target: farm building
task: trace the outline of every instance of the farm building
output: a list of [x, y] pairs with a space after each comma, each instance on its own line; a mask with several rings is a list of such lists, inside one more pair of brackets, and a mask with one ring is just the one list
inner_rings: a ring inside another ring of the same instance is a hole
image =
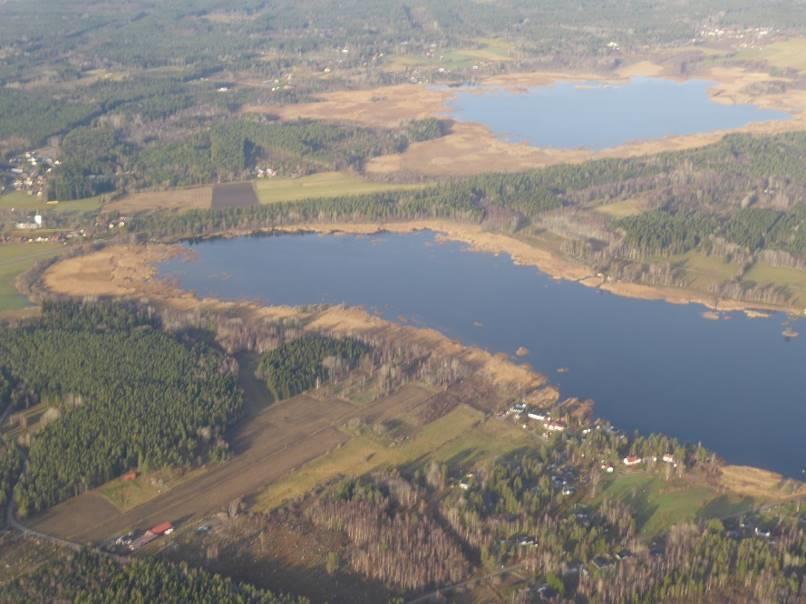
[[149, 532], [159, 536], [164, 535], [168, 535], [173, 532], [174, 528], [171, 522], [166, 521], [155, 526], [149, 529]]

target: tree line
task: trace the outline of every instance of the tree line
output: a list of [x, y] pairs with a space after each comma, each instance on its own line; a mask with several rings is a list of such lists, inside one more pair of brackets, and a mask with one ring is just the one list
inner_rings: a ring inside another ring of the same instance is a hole
[[308, 599], [278, 594], [199, 569], [192, 568], [183, 563], [173, 564], [154, 558], [137, 558], [124, 565], [86, 550], [45, 564], [32, 573], [18, 578], [3, 587], [0, 602], [72, 601], [97, 604], [119, 602], [158, 602], [182, 604], [306, 604]]

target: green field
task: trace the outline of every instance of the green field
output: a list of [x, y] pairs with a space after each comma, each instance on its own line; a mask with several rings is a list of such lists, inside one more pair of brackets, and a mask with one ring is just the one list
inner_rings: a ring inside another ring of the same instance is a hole
[[767, 62], [770, 66], [784, 69], [788, 68], [795, 69], [799, 71], [806, 71], [806, 38], [801, 37], [777, 42], [760, 48], [746, 49], [737, 53], [736, 58], [743, 60], [754, 61], [762, 60]]
[[41, 198], [22, 192], [15, 191], [0, 196], [0, 208], [4, 209], [31, 210], [39, 209], [47, 207]]
[[385, 466], [396, 466], [416, 469], [431, 460], [446, 464], [449, 472], [456, 474], [467, 471], [483, 460], [495, 459], [516, 449], [534, 444], [533, 436], [510, 423], [492, 419], [485, 421], [483, 413], [466, 405], [460, 405], [444, 416], [422, 427], [411, 440], [400, 446], [389, 446], [371, 433], [357, 436], [335, 451], [320, 459], [308, 464], [286, 478], [270, 486], [257, 497], [258, 508], [265, 510], [273, 509], [284, 502], [304, 495], [317, 486], [341, 476], [359, 476]]
[[[12, 192], [0, 196], [0, 209], [9, 209], [13, 208], [17, 210], [32, 211], [41, 211], [46, 218], [48, 212], [62, 213], [69, 212], [80, 212], [97, 210], [100, 206], [104, 198], [102, 195], [78, 200], [60, 202], [55, 204], [48, 204], [40, 198], [23, 192]], [[25, 217], [21, 216], [20, 221]]]
[[416, 184], [398, 184], [369, 182], [353, 175], [341, 172], [326, 172], [298, 178], [275, 178], [263, 179], [255, 181], [255, 188], [258, 198], [262, 204], [267, 204], [317, 198], [327, 198], [351, 195], [364, 195], [396, 190], [419, 189], [424, 185]]
[[436, 53], [432, 56], [416, 55], [398, 55], [391, 58], [387, 66], [393, 70], [397, 70], [414, 67], [429, 67], [433, 68], [442, 67], [448, 69], [460, 69], [467, 68], [480, 63], [494, 63], [512, 61], [513, 44], [505, 40], [490, 38], [479, 38], [472, 41], [479, 47], [466, 47], [447, 50], [442, 54]]
[[665, 481], [660, 477], [643, 471], [631, 471], [618, 475], [607, 484], [599, 497], [617, 499], [629, 505], [636, 515], [637, 527], [641, 535], [647, 538], [652, 538], [677, 523], [702, 519], [725, 517], [752, 508], [752, 500], [719, 494], [707, 485], [693, 485], [685, 481], [675, 480]]
[[74, 212], [86, 212], [98, 210], [106, 197], [102, 195], [70, 201], [63, 201], [54, 205], [47, 205], [45, 206], [47, 210], [59, 213]]
[[0, 311], [17, 310], [30, 305], [16, 290], [15, 283], [17, 276], [33, 267], [36, 262], [56, 255], [63, 249], [62, 245], [54, 243], [14, 243], [0, 245]]
[[690, 252], [683, 257], [685, 260], [685, 270], [692, 280], [689, 286], [700, 291], [708, 292], [711, 285], [717, 283], [728, 281], [734, 277], [740, 269], [738, 264], [725, 262], [723, 258], [718, 256], [709, 256], [695, 252]]
[[767, 284], [784, 285], [789, 288], [793, 295], [793, 304], [806, 307], [806, 271], [793, 268], [783, 267], [773, 267], [764, 263], [756, 263], [744, 276], [744, 281], [751, 281], [762, 285]]

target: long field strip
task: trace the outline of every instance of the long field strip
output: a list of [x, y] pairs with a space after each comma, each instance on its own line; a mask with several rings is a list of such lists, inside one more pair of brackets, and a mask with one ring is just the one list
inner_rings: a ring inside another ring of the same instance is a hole
[[264, 204], [280, 202], [297, 201], [314, 198], [329, 198], [354, 195], [365, 195], [388, 191], [409, 190], [423, 188], [420, 184], [379, 183], [366, 180], [354, 175], [342, 172], [326, 172], [298, 178], [277, 178], [261, 179], [255, 182], [255, 187], [259, 201]]
[[[308, 395], [301, 395], [272, 405], [244, 419], [231, 441], [233, 458], [223, 464], [211, 466], [166, 484], [163, 490], [148, 484], [123, 486], [117, 480], [62, 503], [32, 520], [33, 528], [81, 543], [98, 542], [135, 528], [144, 528], [165, 520], [179, 524], [192, 517], [209, 513], [221, 508], [233, 499], [255, 493], [274, 481], [300, 483], [294, 471], [315, 459], [340, 459], [352, 436], [339, 428], [354, 417], [373, 422], [388, 410], [413, 407], [427, 402], [433, 393], [418, 386], [407, 386], [394, 395], [365, 406], [359, 406], [331, 397], [321, 400]], [[410, 446], [388, 457], [389, 462], [404, 461], [426, 454], [484, 417], [480, 412], [465, 407], [455, 416], [448, 416], [429, 425]], [[449, 417], [458, 423], [446, 427]]]

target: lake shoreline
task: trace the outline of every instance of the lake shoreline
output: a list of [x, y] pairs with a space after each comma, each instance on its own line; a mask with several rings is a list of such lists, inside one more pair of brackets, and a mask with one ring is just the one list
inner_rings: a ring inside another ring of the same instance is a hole
[[[369, 235], [387, 232], [394, 233], [409, 233], [428, 229], [438, 234], [442, 239], [466, 244], [473, 252], [509, 255], [514, 265], [533, 267], [555, 279], [571, 281], [623, 297], [636, 299], [662, 301], [673, 304], [696, 304], [716, 312], [743, 312], [751, 318], [767, 318], [771, 312], [800, 316], [803, 310], [796, 307], [748, 302], [730, 299], [712, 300], [700, 293], [683, 289], [653, 286], [624, 281], [610, 281], [593, 273], [591, 268], [505, 234], [484, 230], [481, 225], [437, 220], [380, 223], [311, 223], [267, 229], [263, 233], [301, 233]], [[247, 233], [229, 233], [220, 235], [227, 238], [243, 236]]]
[[[608, 280], [606, 276], [594, 273], [592, 268], [506, 234], [487, 230], [478, 223], [464, 223], [448, 220], [425, 219], [396, 222], [328, 223], [304, 223], [259, 229], [230, 230], [194, 239], [184, 238], [146, 246], [150, 250], [145, 256], [155, 265], [182, 251], [178, 244], [186, 242], [278, 234], [369, 235], [388, 233], [412, 233], [420, 231], [434, 231], [441, 240], [463, 243], [473, 252], [509, 256], [514, 265], [534, 268], [554, 279], [569, 281], [626, 298], [663, 302], [679, 305], [693, 304], [703, 306], [707, 312], [742, 312], [749, 318], [769, 318], [772, 313], [780, 313], [795, 317], [802, 317], [806, 310], [799, 307], [752, 302], [733, 299], [715, 299], [700, 292], [679, 288], [655, 286], [632, 282]], [[126, 272], [131, 262], [124, 261], [118, 265], [117, 270]], [[132, 266], [140, 266], [144, 258], [136, 258]], [[117, 284], [126, 293], [124, 285], [125, 280]], [[155, 276], [156, 270], [146, 271]], [[91, 289], [87, 295], [95, 295]]]
[[[790, 120], [755, 122], [739, 128], [628, 142], [602, 150], [537, 147], [521, 142], [512, 142], [495, 135], [490, 128], [477, 122], [455, 121], [449, 134], [431, 140], [412, 143], [404, 153], [375, 157], [367, 162], [367, 174], [385, 178], [411, 174], [422, 176], [465, 176], [491, 172], [513, 172], [567, 163], [579, 163], [593, 159], [637, 157], [661, 152], [696, 148], [717, 142], [726, 134], [738, 132], [768, 134], [795, 131], [806, 127], [806, 91], [791, 89], [784, 93], [750, 92], [753, 87], [776, 79], [766, 73], [736, 66], [714, 66], [683, 76], [659, 62], [640, 61], [609, 71], [564, 71], [550, 70], [501, 74], [478, 81], [473, 90], [483, 92], [498, 88], [513, 91], [525, 91], [530, 88], [565, 82], [589, 81], [603, 84], [623, 83], [634, 77], [656, 77], [680, 82], [688, 80], [707, 80], [714, 83], [708, 90], [708, 98], [718, 104], [751, 104], [763, 109], [783, 111], [790, 114]], [[450, 103], [456, 96], [457, 90], [412, 83], [319, 94], [315, 102], [287, 105], [277, 104], [249, 104], [241, 110], [246, 114], [273, 114], [285, 121], [300, 119], [334, 119], [372, 127], [388, 127], [402, 124], [408, 120], [451, 117]]]
[[[153, 245], [111, 245], [83, 256], [77, 256], [59, 261], [46, 269], [40, 276], [39, 284], [44, 294], [53, 296], [84, 297], [104, 297], [143, 300], [179, 311], [235, 317], [242, 316], [270, 320], [299, 318], [312, 310], [301, 307], [271, 305], [246, 301], [232, 302], [214, 298], [200, 298], [190, 292], [182, 290], [158, 276], [157, 267], [159, 263], [187, 252], [178, 245], [157, 244]], [[463, 344], [432, 328], [416, 327], [386, 320], [359, 307], [330, 306], [318, 307], [309, 327], [343, 335], [356, 334], [381, 334], [390, 338], [409, 338], [429, 347], [441, 355], [456, 355], [478, 367], [479, 373], [494, 383], [527, 393], [531, 403], [546, 407], [561, 404], [559, 391], [546, 377], [527, 364], [517, 363], [504, 354], [494, 354], [484, 349]], [[727, 463], [723, 467], [725, 479], [719, 484], [734, 492], [752, 496], [766, 496], [782, 500], [806, 496], [806, 485], [796, 478], [784, 476], [774, 471], [750, 466], [740, 466]], [[384, 232], [380, 229], [371, 230], [365, 224], [360, 233], [368, 234]], [[773, 485], [778, 485], [781, 491], [776, 494]]]

